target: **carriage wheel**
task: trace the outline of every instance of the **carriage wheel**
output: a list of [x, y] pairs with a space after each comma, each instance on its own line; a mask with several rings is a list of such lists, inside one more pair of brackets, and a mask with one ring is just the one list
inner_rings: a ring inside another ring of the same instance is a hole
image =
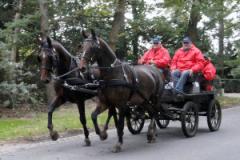
[[217, 131], [219, 128], [221, 124], [222, 115], [221, 108], [221, 107], [218, 101], [214, 99], [214, 100], [211, 101], [208, 108], [207, 115], [207, 120], [208, 126], [210, 131]]
[[160, 129], [164, 129], [167, 128], [168, 124], [169, 125], [170, 120], [156, 120], [156, 122], [158, 126]]
[[127, 126], [129, 131], [134, 135], [139, 134], [142, 130], [144, 126], [145, 121], [144, 114], [146, 114], [142, 111], [138, 110], [138, 108], [137, 107], [133, 107], [128, 115], [127, 117], [126, 115]]
[[192, 102], [188, 102], [183, 106], [184, 110], [181, 114], [181, 120], [182, 128], [183, 132], [186, 137], [191, 137], [195, 136], [196, 133], [198, 128], [198, 120], [199, 122], [198, 110], [197, 106]]

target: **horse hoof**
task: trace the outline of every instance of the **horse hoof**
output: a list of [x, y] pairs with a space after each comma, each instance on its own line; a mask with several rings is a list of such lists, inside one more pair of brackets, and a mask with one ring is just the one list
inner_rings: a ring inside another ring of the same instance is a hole
[[151, 140], [153, 136], [148, 134], [147, 136], [147, 140]]
[[108, 135], [107, 132], [103, 131], [105, 132], [101, 132], [100, 137], [100, 138], [102, 141], [107, 139]]
[[148, 140], [148, 143], [155, 143], [157, 141], [155, 139], [152, 139]]
[[121, 146], [122, 145], [118, 144], [114, 146], [112, 151], [113, 153], [117, 153], [121, 151], [122, 149], [121, 150]]
[[154, 143], [156, 141], [154, 137], [151, 135], [147, 135], [147, 139], [148, 143]]
[[85, 139], [85, 146], [91, 146], [91, 141], [89, 139]]
[[51, 139], [54, 141], [58, 140], [59, 136], [58, 132], [56, 131], [52, 131], [50, 134]]

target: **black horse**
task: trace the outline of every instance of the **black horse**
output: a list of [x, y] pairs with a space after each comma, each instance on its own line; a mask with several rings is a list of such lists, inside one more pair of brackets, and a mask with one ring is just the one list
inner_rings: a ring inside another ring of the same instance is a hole
[[103, 81], [100, 82], [101, 86], [101, 89], [99, 89], [98, 96], [100, 100], [101, 105], [109, 106], [111, 108], [117, 107], [119, 117], [117, 125], [118, 142], [113, 148], [113, 152], [118, 152], [121, 150], [121, 146], [123, 142], [124, 119], [127, 113], [128, 107], [126, 106], [133, 105], [139, 105], [143, 106], [149, 114], [151, 118], [151, 122], [149, 126], [148, 133], [148, 140], [151, 144], [155, 139], [156, 131], [155, 118], [155, 114], [158, 108], [159, 102], [160, 97], [162, 93], [164, 84], [163, 85], [162, 75], [160, 71], [156, 68], [152, 66], [146, 65], [140, 65], [132, 66], [123, 63], [117, 59], [114, 53], [104, 40], [98, 38], [93, 30], [88, 37], [84, 31], [83, 35], [85, 39], [83, 45], [83, 54], [80, 63], [80, 67], [83, 71], [87, 69], [89, 64], [96, 61], [99, 67], [100, 73], [100, 77]]
[[[57, 140], [59, 136], [57, 132], [53, 130], [52, 117], [54, 110], [63, 104], [68, 101], [77, 104], [80, 116], [80, 120], [83, 126], [85, 138], [85, 143], [87, 146], [91, 145], [89, 138], [89, 132], [86, 125], [85, 108], [84, 101], [91, 98], [95, 97], [95, 94], [85, 93], [81, 92], [72, 90], [67, 87], [63, 85], [64, 80], [68, 80], [77, 81], [78, 84], [81, 83], [83, 84], [88, 82], [89, 78], [85, 77], [91, 77], [81, 74], [77, 68], [78, 66], [76, 57], [72, 56], [60, 43], [56, 41], [52, 41], [47, 36], [47, 39], [42, 41], [41, 47], [41, 51], [38, 56], [38, 59], [41, 64], [40, 74], [41, 76], [40, 80], [45, 83], [49, 83], [51, 79], [51, 74], [53, 71], [56, 77], [62, 76], [59, 80], [54, 80], [54, 87], [56, 94], [55, 99], [49, 104], [48, 109], [49, 107], [48, 114], [48, 126], [52, 140]], [[100, 135], [101, 141], [107, 138], [106, 130], [107, 130], [109, 120], [110, 120], [111, 115], [110, 113], [104, 130], [102, 133], [97, 125], [97, 117], [92, 113], [92, 118], [96, 129], [96, 133]], [[97, 105], [95, 110], [98, 112], [102, 112], [108, 108], [106, 107], [102, 107], [98, 105], [98, 100], [99, 99], [95, 98]], [[99, 71], [96, 69], [92, 69], [92, 74], [96, 79], [99, 75]], [[74, 72], [66, 74], [73, 70]]]

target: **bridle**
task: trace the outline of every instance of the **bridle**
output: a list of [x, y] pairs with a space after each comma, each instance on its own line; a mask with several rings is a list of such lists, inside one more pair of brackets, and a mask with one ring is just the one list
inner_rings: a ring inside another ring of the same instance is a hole
[[[85, 42], [91, 42], [92, 43], [92, 47], [96, 48], [100, 48], [98, 49], [102, 48], [100, 46], [100, 42], [98, 38], [95, 40], [91, 38], [87, 38], [86, 40], [85, 38]], [[88, 58], [90, 57], [86, 57], [86, 52], [85, 51], [81, 54], [80, 58], [90, 63], [93, 63], [94, 59], [93, 57]]]
[[[120, 61], [117, 57], [115, 57], [113, 63], [110, 64], [110, 66], [102, 67], [97, 66], [93, 67], [88, 67], [86, 68], [91, 68], [106, 69], [110, 69], [118, 67], [122, 67], [122, 63]], [[99, 39], [98, 38], [95, 40], [91, 38], [88, 38], [84, 40], [87, 41], [92, 42], [92, 47], [98, 48], [99, 49], [101, 48]], [[89, 63], [93, 63], [94, 62], [94, 58], [92, 57], [86, 57], [86, 53], [88, 53], [84, 51], [81, 55], [83, 55], [79, 57]], [[118, 61], [119, 62], [121, 63], [118, 65], [116, 65]]]
[[[55, 76], [57, 75], [54, 75], [56, 71], [54, 71], [54, 67], [55, 68], [59, 67], [57, 66], [59, 62], [58, 56], [57, 56], [55, 48], [47, 48], [45, 47], [41, 49], [44, 51], [42, 51], [45, 55], [49, 57], [51, 62], [45, 63], [46, 64], [41, 64], [41, 69], [45, 69], [52, 73], [53, 74], [52, 77], [56, 80], [60, 79], [69, 75], [70, 74], [74, 72], [79, 71], [79, 69], [80, 68], [76, 67], [72, 69], [71, 68], [73, 61], [75, 61], [78, 66], [79, 61], [78, 63], [78, 57], [75, 57], [71, 55], [68, 53], [66, 54], [70, 56], [71, 61], [69, 65], [69, 68], [67, 69], [71, 70], [61, 75]], [[80, 76], [84, 79], [85, 79], [84, 74], [83, 76], [82, 72], [79, 72]]]
[[[101, 67], [97, 66], [91, 67], [93, 66], [89, 66], [89, 63], [92, 63], [94, 59], [93, 57], [86, 57], [86, 53], [88, 52], [84, 51], [81, 57], [81, 59], [82, 59], [88, 62], [87, 66], [87, 70], [89, 70], [91, 68], [105, 69], [107, 70], [117, 68], [121, 68], [123, 75], [126, 81], [128, 82], [128, 77], [125, 70], [124, 66], [125, 66], [115, 55], [114, 57], [114, 61], [109, 65], [111, 66], [107, 66]], [[94, 49], [94, 47], [99, 49], [101, 48], [99, 39], [98, 38], [95, 40], [91, 38], [89, 38], [85, 39], [85, 42], [88, 42], [86, 41], [92, 42], [92, 46]], [[119, 63], [118, 65], [116, 64]]]
[[[41, 62], [41, 67], [39, 68], [47, 70], [50, 72], [53, 72], [53, 68], [56, 67], [57, 63], [57, 57], [55, 49], [45, 48], [46, 47], [42, 48], [42, 51], [44, 55], [43, 54], [43, 58], [44, 56], [48, 57], [50, 62], [42, 64]], [[40, 58], [39, 56], [39, 60], [40, 62]]]

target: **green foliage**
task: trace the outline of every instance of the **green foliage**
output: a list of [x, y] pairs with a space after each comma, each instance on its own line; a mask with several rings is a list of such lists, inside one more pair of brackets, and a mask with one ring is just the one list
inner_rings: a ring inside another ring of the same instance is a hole
[[4, 107], [16, 107], [18, 103], [19, 104], [37, 104], [36, 95], [33, 95], [37, 88], [38, 87], [34, 84], [19, 83], [20, 84], [14, 83], [10, 83], [6, 81], [4, 81], [0, 83], [1, 96], [1, 100]]
[[5, 76], [1, 76], [0, 85], [0, 91], [1, 89], [0, 96], [0, 106], [9, 107], [15, 107], [20, 103], [36, 104], [40, 102], [37, 99], [38, 95], [36, 91], [37, 89], [37, 85], [35, 84], [25, 83], [24, 81], [27, 77], [31, 77], [33, 76], [31, 72], [25, 72], [23, 69], [23, 63], [21, 62], [17, 63], [9, 62], [9, 58], [6, 56], [10, 53], [7, 49], [5, 44], [1, 43], [0, 44], [0, 60], [1, 58], [0, 65], [0, 73]]
[[[33, 48], [37, 48], [38, 44], [37, 43], [37, 39], [39, 35], [40, 31], [39, 17], [40, 17], [39, 13], [37, 12], [34, 13], [36, 14], [31, 14], [25, 15], [20, 19], [16, 21], [9, 22], [5, 24], [6, 29], [5, 29], [1, 31], [0, 30], [1, 36], [7, 42], [9, 46], [8, 47], [10, 48], [14, 46], [16, 46], [20, 51], [20, 55], [24, 57], [29, 56], [24, 54], [26, 53], [22, 52], [21, 53], [21, 49], [26, 48], [30, 49]], [[16, 43], [14, 45], [12, 36], [9, 36], [14, 34], [14, 28], [21, 28], [17, 35], [18, 38]]]
[[109, 31], [111, 27], [111, 23], [114, 11], [114, 2], [107, 0], [96, 1], [95, 3], [89, 3], [89, 1], [82, 1], [78, 0], [74, 1], [59, 1], [55, 1], [49, 6], [50, 24], [50, 32], [54, 39], [61, 41], [68, 50], [74, 54], [76, 53], [79, 45], [83, 41], [83, 37], [81, 35], [81, 29], [95, 29], [98, 34], [103, 38], [107, 40]]
[[12, 20], [14, 16], [14, 0], [1, 0], [0, 3], [0, 29], [4, 29], [5, 28], [4, 24]]
[[231, 76], [232, 74], [234, 78], [236, 78], [240, 79], [240, 66], [236, 66], [238, 67], [232, 69], [231, 72]]
[[222, 80], [224, 84], [224, 92], [229, 93], [239, 93], [240, 91], [240, 89], [239, 80], [240, 82], [239, 78], [237, 79], [226, 79]]

